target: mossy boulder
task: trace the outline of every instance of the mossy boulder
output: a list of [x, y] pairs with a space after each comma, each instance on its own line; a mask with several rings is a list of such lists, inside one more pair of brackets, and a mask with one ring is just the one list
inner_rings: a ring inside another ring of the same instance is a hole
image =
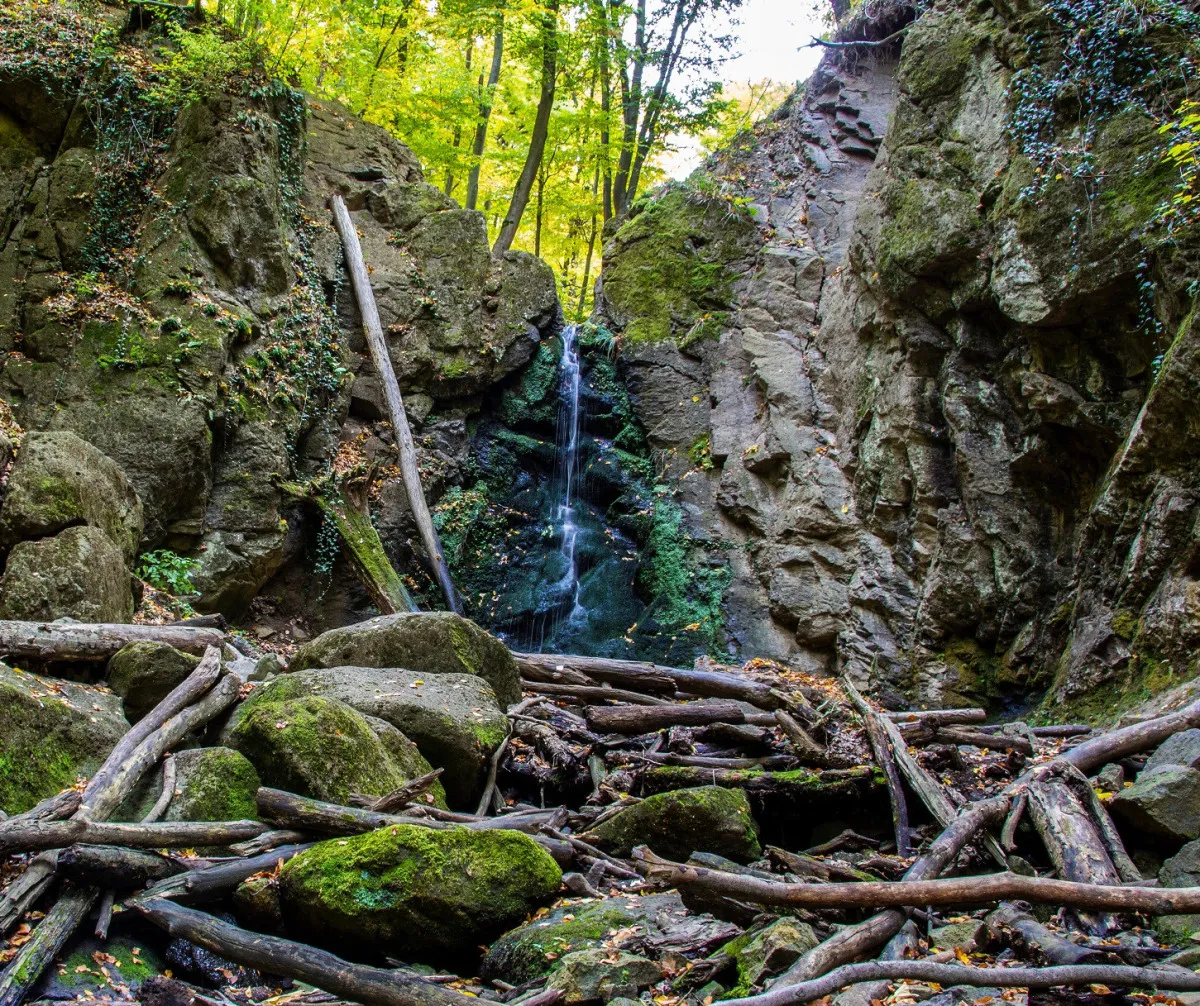
[[599, 825], [591, 834], [596, 843], [618, 856], [629, 856], [635, 846], [646, 845], [659, 856], [685, 861], [694, 851], [711, 852], [743, 863], [758, 857], [761, 851], [756, 826], [745, 791], [717, 786], [705, 786], [659, 793], [619, 812]]
[[321, 696], [344, 702], [364, 715], [387, 722], [415, 744], [427, 762], [445, 770], [441, 780], [451, 805], [466, 807], [478, 799], [489, 757], [506, 735], [507, 721], [490, 686], [482, 678], [464, 674], [427, 675], [395, 668], [337, 667], [284, 674], [258, 689], [236, 711], [225, 733], [225, 744], [242, 719], [263, 703], [277, 703], [300, 697]]
[[[1176, 855], [1165, 860], [1158, 874], [1158, 883], [1162, 888], [1200, 887], [1200, 839], [1185, 844]], [[1154, 919], [1154, 927], [1160, 941], [1172, 943], [1188, 941], [1195, 933], [1200, 932], [1200, 914], [1160, 916]]]
[[506, 933], [492, 944], [482, 962], [480, 972], [484, 981], [498, 979], [519, 986], [557, 970], [568, 953], [605, 946], [620, 931], [636, 931], [642, 935], [660, 931], [656, 921], [661, 918], [673, 926], [685, 910], [680, 896], [674, 893], [649, 895], [644, 897], [614, 897], [599, 901], [559, 908]]
[[334, 699], [311, 695], [279, 701], [260, 701], [238, 719], [237, 725], [229, 732], [228, 744], [249, 758], [265, 785], [324, 800], [345, 804], [350, 794], [384, 795], [412, 778], [402, 771], [365, 718], [353, 708]]
[[93, 936], [88, 926], [88, 935], [78, 937], [69, 944], [63, 956], [50, 968], [36, 989], [36, 998], [43, 1001], [127, 1001], [144, 981], [161, 973], [165, 965], [160, 956], [144, 941], [127, 934], [112, 933], [107, 940], [102, 941]]
[[256, 793], [261, 784], [260, 777], [251, 762], [238, 751], [222, 747], [183, 750], [174, 755], [177, 776], [175, 793], [165, 816], [167, 821], [221, 821], [253, 819], [257, 818]]
[[383, 668], [405, 668], [423, 675], [456, 674], [476, 675], [488, 683], [504, 707], [521, 700], [520, 673], [512, 656], [503, 644], [469, 620], [449, 612], [402, 612], [373, 618], [361, 623], [330, 630], [300, 648], [288, 666], [292, 671], [343, 666]]
[[120, 700], [103, 689], [31, 674], [0, 664], [0, 810], [10, 815], [24, 811], [95, 771], [130, 727], [121, 712]]
[[463, 958], [475, 956], [478, 947], [518, 922], [557, 893], [562, 874], [551, 856], [527, 835], [507, 830], [472, 831], [460, 827], [437, 831], [413, 825], [396, 825], [351, 838], [323, 842], [286, 863], [280, 874], [281, 904], [290, 929], [325, 946], [354, 948], [357, 953], [384, 952], [408, 959], [462, 964]]
[[8, 548], [23, 540], [48, 537], [76, 524], [84, 524], [101, 529], [120, 550], [126, 565], [132, 565], [143, 531], [142, 505], [131, 483], [113, 460], [71, 431], [31, 432], [23, 440], [19, 456], [9, 476], [3, 507], [0, 511], [0, 544]]
[[730, 993], [730, 997], [750, 995], [767, 978], [782, 972], [809, 950], [818, 945], [820, 940], [810, 925], [789, 917], [784, 917], [755, 932], [748, 933], [729, 943], [718, 952], [721, 956], [732, 957], [736, 964], [738, 983]]
[[563, 960], [561, 966], [547, 984], [547, 990], [560, 990], [563, 994], [563, 1001], [567, 1003], [607, 1003], [615, 997], [634, 998], [642, 990], [661, 980], [663, 973], [659, 965], [649, 959], [622, 951], [597, 948], [570, 953]]
[[65, 617], [87, 622], [131, 622], [134, 610], [131, 578], [120, 550], [100, 528], [82, 525], [68, 528], [53, 537], [21, 542], [10, 551], [0, 589], [0, 617], [19, 620], [50, 621]]
[[125, 715], [134, 724], [149, 712], [172, 690], [186, 679], [199, 663], [199, 658], [176, 649], [164, 643], [149, 641], [138, 641], [127, 645], [111, 657], [107, 666], [108, 686], [123, 699]]
[[1156, 841], [1181, 843], [1200, 837], [1200, 770], [1178, 765], [1168, 765], [1151, 772], [1142, 772], [1134, 783], [1115, 796], [1108, 806], [1118, 823]]

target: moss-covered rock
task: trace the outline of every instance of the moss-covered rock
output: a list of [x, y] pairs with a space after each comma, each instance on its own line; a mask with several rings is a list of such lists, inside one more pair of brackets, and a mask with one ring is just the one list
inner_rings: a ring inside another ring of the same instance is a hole
[[36, 988], [36, 998], [45, 1001], [127, 1001], [145, 980], [161, 973], [164, 967], [163, 959], [143, 941], [125, 933], [113, 933], [103, 942], [92, 935], [88, 927], [88, 934], [72, 940], [57, 963], [47, 970], [46, 975]]
[[28, 810], [41, 800], [91, 774], [130, 728], [121, 713], [120, 700], [103, 689], [28, 673], [0, 664], [0, 809], [10, 815]]
[[757, 829], [745, 791], [717, 786], [705, 786], [660, 793], [619, 812], [599, 825], [591, 834], [597, 844], [619, 856], [629, 856], [635, 846], [646, 845], [657, 854], [672, 859], [684, 860], [695, 851], [712, 852], [744, 863], [760, 855]]
[[[423, 675], [409, 671], [388, 668], [337, 667], [284, 674], [255, 691], [235, 712], [222, 737], [227, 744], [241, 721], [262, 704], [275, 704], [299, 697], [322, 696], [348, 704], [366, 717], [385, 721], [418, 747], [422, 762], [412, 762], [412, 775], [429, 771], [428, 765], [442, 767], [446, 798], [455, 806], [473, 805], [480, 792], [488, 758], [505, 737], [508, 723], [489, 685], [481, 678], [461, 674]], [[385, 745], [395, 745], [390, 736], [380, 736]]]
[[278, 878], [272, 874], [260, 874], [251, 877], [238, 886], [233, 897], [234, 907], [239, 919], [245, 925], [255, 930], [268, 932], [280, 929], [283, 923], [282, 910], [280, 902]]
[[[1176, 855], [1165, 860], [1158, 874], [1159, 887], [1168, 888], [1193, 887], [1200, 885], [1200, 839], [1185, 844]], [[1191, 939], [1194, 933], [1200, 932], [1200, 914], [1160, 916], [1154, 919], [1154, 927], [1160, 940], [1164, 942], [1183, 942]]]
[[228, 737], [228, 744], [247, 757], [266, 785], [332, 802], [345, 803], [351, 792], [381, 796], [408, 781], [364, 717], [350, 706], [336, 700], [312, 695], [280, 701], [259, 701], [240, 718]]
[[182, 750], [174, 756], [177, 778], [174, 796], [165, 816], [168, 821], [220, 821], [254, 819], [257, 815], [255, 796], [261, 784], [259, 775], [249, 760], [238, 751], [222, 747]]
[[107, 666], [108, 686], [123, 699], [125, 714], [131, 723], [138, 721], [191, 673], [199, 663], [199, 658], [176, 649], [164, 643], [149, 641], [138, 641], [127, 645], [111, 657]]
[[289, 927], [326, 946], [355, 948], [356, 952], [384, 952], [422, 961], [458, 963], [557, 893], [562, 874], [551, 856], [527, 835], [505, 830], [471, 831], [462, 827], [438, 831], [399, 824], [353, 838], [323, 842], [286, 863], [280, 875], [281, 900]]
[[718, 953], [735, 961], [738, 978], [737, 984], [730, 992], [730, 997], [750, 995], [766, 978], [781, 973], [806, 952], [821, 942], [810, 925], [786, 916], [755, 932], [748, 933], [726, 944]]
[[67, 617], [86, 622], [131, 622], [134, 610], [131, 578], [120, 550], [101, 529], [86, 524], [67, 528], [53, 537], [21, 542], [10, 551], [0, 589], [0, 616], [8, 619], [46, 621]]
[[649, 959], [622, 951], [597, 948], [570, 953], [563, 960], [561, 966], [547, 984], [547, 990], [560, 990], [566, 1003], [607, 1003], [614, 998], [635, 998], [639, 991], [662, 979], [662, 968]]
[[118, 546], [127, 566], [133, 563], [143, 530], [142, 505], [132, 485], [115, 462], [90, 443], [69, 431], [29, 433], [23, 440], [19, 456], [9, 476], [4, 502], [0, 512], [0, 544], [7, 548], [23, 540], [53, 536], [64, 529], [82, 523], [100, 529]]
[[345, 666], [383, 668], [403, 668], [427, 675], [463, 673], [479, 676], [490, 684], [500, 702], [506, 706], [519, 701], [521, 693], [519, 673], [514, 660], [502, 643], [467, 619], [449, 612], [404, 612], [376, 617], [357, 624], [331, 630], [302, 646], [290, 663], [289, 670]]

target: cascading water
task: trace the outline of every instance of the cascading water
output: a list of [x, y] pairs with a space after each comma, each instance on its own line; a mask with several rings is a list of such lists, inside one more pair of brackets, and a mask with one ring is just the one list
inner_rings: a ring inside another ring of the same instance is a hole
[[556, 521], [561, 537], [561, 551], [566, 567], [557, 587], [564, 597], [569, 597], [571, 606], [567, 619], [567, 623], [579, 621], [585, 614], [579, 600], [580, 585], [576, 549], [579, 530], [575, 512], [578, 469], [578, 454], [581, 423], [580, 393], [581, 369], [577, 343], [578, 329], [577, 325], [567, 325], [562, 332], [563, 349], [560, 359], [559, 407], [556, 437], [561, 494], [556, 513]]

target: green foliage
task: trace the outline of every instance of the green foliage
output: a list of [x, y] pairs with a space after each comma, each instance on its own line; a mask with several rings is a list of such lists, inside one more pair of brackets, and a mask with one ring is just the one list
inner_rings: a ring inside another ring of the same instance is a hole
[[1174, 118], [1160, 126], [1160, 132], [1170, 138], [1171, 146], [1163, 153], [1163, 158], [1179, 172], [1179, 178], [1176, 190], [1169, 205], [1162, 210], [1162, 220], [1168, 231], [1200, 225], [1200, 101], [1188, 99], [1184, 101], [1176, 111]]
[[175, 595], [192, 594], [195, 590], [190, 578], [192, 571], [200, 565], [196, 560], [182, 556], [169, 549], [161, 549], [141, 554], [136, 572], [138, 576], [153, 587]]
[[239, 91], [238, 79], [247, 76], [255, 66], [258, 48], [250, 42], [232, 35], [227, 29], [203, 25], [191, 31], [175, 23], [168, 23], [167, 31], [175, 46], [163, 65], [158, 79], [147, 95], [149, 100], [160, 107], [174, 109], [228, 91]]

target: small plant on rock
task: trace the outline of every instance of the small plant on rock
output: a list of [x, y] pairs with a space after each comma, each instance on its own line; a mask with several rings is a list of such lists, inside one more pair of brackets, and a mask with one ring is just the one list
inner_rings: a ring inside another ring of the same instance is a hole
[[169, 549], [160, 549], [142, 554], [136, 571], [138, 576], [147, 583], [156, 588], [178, 596], [196, 592], [190, 578], [192, 571], [200, 565], [196, 560], [182, 556]]

